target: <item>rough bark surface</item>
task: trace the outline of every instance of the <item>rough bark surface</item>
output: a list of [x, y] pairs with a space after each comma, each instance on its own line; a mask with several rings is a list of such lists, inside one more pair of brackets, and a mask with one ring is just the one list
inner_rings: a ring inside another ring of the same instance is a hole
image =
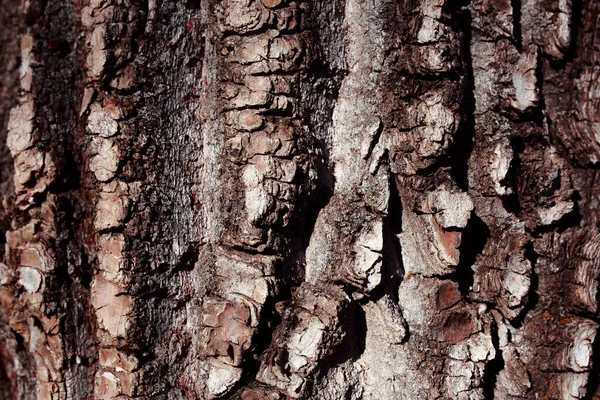
[[0, 400], [7, 399], [408, 399], [600, 399], [600, 351], [598, 293], [600, 259], [600, 3], [593, 0], [0, 0]]

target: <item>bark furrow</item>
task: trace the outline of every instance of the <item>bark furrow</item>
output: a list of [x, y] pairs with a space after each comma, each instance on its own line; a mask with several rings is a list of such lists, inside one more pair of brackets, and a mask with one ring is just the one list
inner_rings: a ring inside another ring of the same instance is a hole
[[600, 101], [600, 6], [595, 0], [378, 0], [20, 0], [0, 3], [0, 304], [0, 400], [9, 399], [442, 399], [593, 399], [599, 396], [598, 279], [600, 272]]

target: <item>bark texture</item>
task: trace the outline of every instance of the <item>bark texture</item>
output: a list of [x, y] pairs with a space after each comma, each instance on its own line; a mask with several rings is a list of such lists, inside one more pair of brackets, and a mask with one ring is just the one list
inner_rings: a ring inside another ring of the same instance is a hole
[[600, 251], [600, 2], [587, 0], [0, 0], [0, 345], [0, 400], [17, 399], [350, 399], [600, 399], [600, 351], [598, 295]]

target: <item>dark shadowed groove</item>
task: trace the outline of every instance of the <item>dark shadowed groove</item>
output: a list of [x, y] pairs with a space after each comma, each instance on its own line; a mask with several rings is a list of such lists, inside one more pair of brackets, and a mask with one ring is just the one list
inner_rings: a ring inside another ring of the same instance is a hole
[[324, 378], [329, 370], [348, 361], [357, 361], [364, 352], [366, 345], [367, 324], [365, 312], [359, 302], [351, 302], [340, 314], [341, 329], [345, 334], [341, 343], [332, 349], [331, 353], [320, 362], [320, 367], [318, 375], [307, 387], [307, 393], [311, 393], [313, 389], [313, 384]]
[[[276, 305], [274, 299], [267, 299], [263, 307], [259, 320], [259, 324], [257, 328], [258, 335], [254, 336], [251, 351], [252, 354], [261, 355], [270, 347], [273, 337], [267, 332], [274, 332], [276, 327], [281, 324], [283, 317], [276, 310]], [[256, 383], [255, 380], [260, 368], [261, 360], [257, 355], [256, 357], [248, 357], [244, 360], [242, 377], [230, 392], [233, 393], [232, 399], [237, 399], [236, 394], [241, 394], [244, 389]], [[282, 302], [277, 305], [285, 312], [288, 307], [289, 302]]]
[[[572, 8], [570, 29], [571, 31], [571, 42], [569, 48], [565, 54], [564, 59], [565, 62], [570, 62], [574, 60], [577, 56], [577, 50], [578, 36], [580, 32], [583, 15], [583, 4], [584, 0], [572, 0], [571, 2]], [[593, 4], [594, 0], [590, 0], [588, 4]]]
[[197, 249], [198, 245], [197, 243], [190, 243], [187, 249], [180, 257], [178, 261], [175, 266], [171, 270], [171, 275], [181, 271], [188, 271], [193, 269], [199, 258], [199, 253]]
[[[302, 77], [300, 95], [300, 110], [308, 137], [304, 145], [311, 149], [312, 165], [316, 173], [316, 179], [308, 197], [301, 199], [288, 230], [289, 253], [279, 267], [278, 275], [284, 285], [277, 301], [289, 298], [293, 289], [301, 284], [304, 280], [305, 251], [308, 246], [319, 213], [329, 202], [333, 193], [334, 180], [326, 134], [331, 128], [331, 118], [341, 82], [339, 71], [333, 71], [330, 64], [321, 59], [315, 59], [309, 64], [306, 75]], [[317, 32], [312, 32], [315, 42], [320, 43]]]
[[[294, 291], [305, 279], [304, 271], [305, 255], [319, 213], [329, 202], [333, 194], [334, 180], [329, 151], [329, 134], [332, 127], [332, 117], [340, 86], [346, 74], [345, 70], [338, 69], [344, 67], [344, 57], [343, 28], [345, 0], [312, 2], [307, 16], [307, 25], [312, 37], [315, 53], [311, 59], [305, 73], [300, 77], [300, 113], [308, 138], [304, 144], [311, 149], [312, 165], [316, 173], [316, 180], [311, 188], [310, 198], [303, 198], [290, 225], [289, 234], [289, 252], [279, 265], [276, 273], [281, 283], [279, 292], [275, 299], [265, 304], [264, 310], [265, 318], [261, 318], [261, 326], [258, 332], [273, 332], [283, 318], [274, 311], [274, 303], [279, 303], [285, 309]], [[256, 353], [260, 354], [270, 347], [272, 336], [259, 334], [256, 346]], [[250, 361], [246, 377], [254, 377], [258, 371], [259, 361]]]
[[383, 247], [382, 284], [375, 288], [370, 297], [371, 300], [376, 301], [384, 296], [388, 296], [393, 303], [398, 304], [398, 291], [404, 277], [404, 267], [402, 264], [402, 257], [400, 243], [397, 236], [402, 232], [402, 205], [395, 178], [391, 175], [389, 181], [390, 193], [390, 197], [388, 205], [388, 215], [383, 222]]
[[[259, 370], [264, 353], [270, 347], [276, 327], [282, 323], [285, 317], [276, 312], [276, 308], [285, 313], [295, 289], [304, 281], [305, 254], [319, 213], [329, 202], [333, 194], [334, 180], [329, 151], [333, 112], [341, 84], [346, 74], [344, 54], [344, 32], [343, 28], [345, 0], [311, 2], [306, 21], [306, 26], [311, 35], [313, 53], [306, 69], [300, 74], [299, 111], [306, 135], [298, 146], [309, 149], [311, 167], [317, 175], [308, 189], [309, 196], [300, 199], [289, 225], [282, 234], [286, 236], [287, 251], [282, 260], [277, 264], [275, 273], [278, 279], [278, 292], [275, 298], [267, 300], [263, 308], [258, 329], [259, 334], [254, 339], [252, 351], [257, 357], [245, 360], [242, 380], [234, 387], [234, 392], [251, 385], [256, 385], [255, 378]], [[343, 317], [354, 313], [342, 312]], [[308, 175], [300, 178], [308, 182]]]
[[461, 111], [461, 119], [460, 124], [453, 138], [452, 145], [449, 150], [450, 165], [451, 169], [450, 174], [453, 179], [461, 190], [468, 191], [468, 163], [472, 153], [475, 141], [475, 117], [474, 76], [472, 58], [470, 47], [472, 35], [472, 31], [471, 22], [472, 18], [469, 10], [456, 5], [452, 10], [456, 21], [456, 27], [461, 33], [461, 62], [463, 70], [464, 81], [463, 92], [463, 101]]
[[559, 233], [562, 233], [568, 229], [574, 227], [580, 226], [583, 220], [583, 217], [580, 210], [579, 203], [581, 199], [581, 195], [578, 191], [574, 191], [571, 200], [573, 203], [573, 210], [564, 216], [556, 223], [556, 227]]
[[311, 58], [305, 72], [300, 79], [300, 112], [307, 136], [306, 145], [311, 151], [311, 162], [316, 174], [316, 180], [309, 196], [300, 203], [290, 230], [290, 253], [281, 265], [284, 270], [278, 274], [284, 285], [283, 290], [277, 301], [288, 299], [294, 288], [300, 285], [304, 278], [305, 251], [308, 246], [319, 213], [329, 202], [333, 193], [334, 180], [329, 151], [329, 135], [332, 128], [332, 117], [340, 86], [346, 74], [344, 56], [344, 34], [343, 25], [345, 14], [345, 1], [312, 1], [305, 21], [312, 37], [314, 53]]
[[518, 137], [511, 137], [510, 142], [513, 152], [513, 157], [506, 175], [500, 182], [503, 186], [511, 189], [512, 191], [510, 194], [502, 195], [501, 198], [502, 203], [506, 211], [519, 217], [521, 210], [521, 205], [518, 193], [518, 188], [517, 184], [519, 176], [522, 172], [522, 165], [520, 156], [523, 152], [525, 147], [522, 138]]
[[539, 287], [539, 278], [535, 270], [538, 257], [538, 255], [535, 251], [533, 242], [529, 241], [525, 246], [525, 250], [524, 255], [529, 261], [531, 265], [530, 285], [528, 294], [527, 295], [527, 302], [518, 315], [511, 321], [511, 325], [517, 328], [521, 328], [530, 312], [536, 307], [539, 301], [539, 295], [538, 291]]
[[464, 298], [468, 299], [469, 293], [474, 281], [474, 272], [472, 268], [476, 261], [478, 255], [481, 254], [490, 236], [490, 230], [483, 220], [473, 213], [462, 234], [461, 244], [459, 247], [460, 258], [454, 273], [450, 274], [450, 278], [459, 285], [459, 289]]
[[[280, 264], [277, 274], [281, 286], [278, 294], [272, 302], [265, 304], [265, 318], [261, 318], [261, 326], [258, 332], [276, 332], [276, 327], [282, 323], [288, 313], [295, 314], [290, 304], [290, 300], [295, 290], [305, 279], [305, 255], [319, 214], [331, 200], [335, 183], [330, 153], [331, 144], [332, 118], [341, 85], [347, 74], [345, 60], [344, 24], [346, 0], [321, 0], [311, 2], [306, 21], [306, 26], [311, 35], [313, 52], [305, 71], [300, 77], [299, 107], [307, 138], [303, 145], [310, 149], [311, 166], [316, 174], [316, 179], [309, 189], [310, 196], [301, 200], [288, 230], [289, 251]], [[364, 342], [366, 334], [366, 323], [364, 313], [359, 304], [351, 304], [340, 311], [340, 321], [346, 334], [343, 341], [320, 364], [317, 375], [308, 382], [305, 390], [310, 393], [315, 382], [330, 369], [350, 358], [358, 358], [364, 349]], [[257, 360], [249, 361], [245, 366], [246, 384], [250, 382], [250, 377], [255, 377], [265, 352], [271, 344], [273, 335], [259, 334], [256, 344]], [[279, 311], [286, 315], [273, 312], [275, 302]]]
[[516, 48], [520, 51], [522, 50], [522, 41], [523, 43], [522, 32], [521, 18], [522, 10], [522, 4], [521, 0], [510, 0], [511, 5], [512, 9], [513, 23], [513, 37]]
[[196, 10], [200, 9], [201, 4], [201, 0], [187, 0], [186, 3], [186, 8], [192, 10]]
[[491, 340], [496, 352], [494, 359], [487, 362], [484, 369], [482, 382], [481, 386], [483, 390], [483, 398], [486, 400], [493, 400], [495, 397], [495, 391], [498, 375], [504, 368], [504, 361], [499, 344], [498, 328], [497, 323], [493, 321], [490, 328], [491, 330]]

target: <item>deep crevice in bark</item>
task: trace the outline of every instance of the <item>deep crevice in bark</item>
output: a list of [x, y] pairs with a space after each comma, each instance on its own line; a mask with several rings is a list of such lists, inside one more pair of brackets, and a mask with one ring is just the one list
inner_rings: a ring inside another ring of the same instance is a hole
[[510, 0], [511, 6], [512, 7], [513, 37], [515, 44], [516, 48], [520, 51], [522, 50], [522, 33], [521, 18], [522, 4], [521, 0]]
[[402, 259], [401, 246], [399, 241], [397, 235], [402, 232], [402, 204], [395, 179], [391, 176], [389, 180], [390, 190], [390, 196], [388, 206], [388, 214], [383, 223], [383, 248], [382, 253], [383, 257], [382, 274], [382, 284], [377, 287], [371, 294], [371, 299], [376, 300], [384, 296], [388, 296], [394, 304], [398, 304], [398, 290], [404, 276], [404, 267], [402, 264]]
[[459, 249], [460, 256], [459, 261], [456, 267], [456, 271], [450, 275], [451, 279], [459, 285], [459, 289], [463, 297], [467, 300], [472, 285], [474, 281], [474, 272], [472, 268], [476, 261], [478, 255], [481, 254], [490, 236], [490, 232], [489, 228], [481, 218], [473, 214], [469, 220], [462, 234], [462, 240]]
[[197, 243], [191, 243], [188, 247], [186, 251], [180, 256], [179, 260], [172, 270], [171, 273], [173, 274], [180, 271], [185, 271], [192, 270], [196, 264], [199, 258], [199, 252], [197, 249]]
[[463, 89], [462, 116], [459, 127], [454, 135], [452, 145], [449, 150], [450, 168], [451, 166], [450, 174], [453, 179], [461, 190], [467, 191], [469, 187], [468, 180], [468, 165], [475, 143], [475, 120], [474, 116], [475, 110], [474, 82], [473, 65], [470, 46], [472, 34], [471, 21], [472, 18], [469, 10], [465, 8], [459, 9], [457, 8], [455, 12], [457, 20], [457, 25], [462, 33], [461, 42], [461, 60], [464, 71], [464, 84]]
[[259, 371], [261, 361], [261, 357], [267, 349], [271, 346], [273, 339], [273, 335], [267, 333], [275, 331], [276, 327], [280, 325], [285, 317], [285, 312], [290, 312], [287, 301], [283, 301], [278, 305], [283, 305], [282, 309], [284, 316], [277, 311], [277, 307], [275, 299], [269, 299], [265, 304], [257, 330], [258, 334], [254, 339], [252, 353], [254, 357], [249, 357], [245, 360], [242, 378], [232, 391], [232, 394], [246, 386], [256, 382], [256, 377]]
[[487, 363], [484, 369], [483, 377], [481, 386], [483, 390], [483, 396], [485, 400], [493, 400], [495, 397], [495, 391], [498, 375], [504, 368], [504, 360], [502, 354], [502, 350], [500, 349], [499, 342], [498, 327], [495, 321], [491, 325], [491, 338], [493, 346], [496, 352], [495, 357]]
[[524, 143], [522, 138], [518, 137], [512, 137], [510, 140], [510, 144], [513, 151], [513, 157], [506, 175], [500, 182], [504, 187], [509, 188], [511, 192], [502, 196], [501, 199], [503, 205], [506, 211], [515, 215], [518, 217], [521, 212], [521, 203], [519, 197], [517, 184], [519, 177], [522, 172], [522, 168], [520, 155], [524, 150]]
[[[104, 96], [133, 96], [126, 100], [132, 108], [132, 118], [139, 118], [139, 124], [134, 124], [126, 135], [137, 135], [141, 139], [121, 142], [126, 153], [118, 171], [118, 178], [124, 182], [145, 185], [139, 204], [134, 204], [126, 222], [136, 226], [131, 235], [127, 237], [127, 256], [134, 266], [135, 279], [130, 295], [137, 304], [130, 313], [135, 325], [120, 342], [119, 349], [124, 349], [139, 358], [141, 371], [136, 370], [133, 374], [141, 379], [136, 395], [144, 397], [149, 395], [177, 399], [186, 397], [173, 387], [182, 363], [196, 357], [195, 349], [188, 347], [196, 344], [190, 333], [196, 329], [194, 317], [195, 306], [191, 301], [193, 290], [185, 279], [194, 271], [201, 273], [205, 277], [213, 276], [215, 270], [203, 265], [197, 250], [200, 242], [194, 235], [205, 227], [197, 225], [195, 202], [205, 202], [212, 206], [211, 202], [201, 196], [205, 193], [195, 192], [193, 171], [199, 169], [198, 164], [193, 164], [202, 139], [185, 133], [185, 139], [177, 134], [182, 130], [197, 127], [190, 119], [178, 115], [183, 104], [214, 101], [209, 96], [203, 97], [177, 91], [182, 86], [202, 80], [211, 75], [194, 74], [198, 71], [195, 67], [203, 57], [202, 49], [193, 50], [201, 33], [196, 38], [190, 32], [190, 26], [197, 23], [190, 15], [181, 13], [182, 9], [197, 10], [208, 2], [194, 0], [189, 0], [174, 6], [172, 1], [135, 3], [134, 7], [142, 10], [142, 14], [147, 15], [150, 8], [154, 7], [155, 17], [148, 21], [148, 25], [154, 24], [154, 29], [147, 29], [143, 36], [143, 21], [139, 23], [132, 40], [131, 53], [123, 64], [133, 63], [142, 76], [135, 76], [134, 87], [129, 89], [111, 88], [110, 79], [119, 75], [115, 63], [118, 58], [112, 54], [104, 73], [104, 81], [96, 87], [107, 91], [98, 95], [92, 102], [101, 101]], [[91, 137], [82, 134], [74, 139], [60, 136], [68, 124], [60, 121], [65, 112], [53, 113], [54, 120], [49, 124], [43, 121], [44, 147], [54, 155], [61, 158], [63, 174], [59, 181], [52, 183], [48, 193], [37, 193], [32, 196], [35, 203], [54, 201], [51, 195], [58, 195], [58, 212], [54, 217], [59, 223], [60, 236], [52, 246], [61, 248], [54, 257], [58, 259], [59, 267], [49, 275], [47, 282], [52, 286], [47, 294], [52, 301], [48, 306], [50, 311], [73, 312], [61, 320], [65, 342], [83, 341], [75, 345], [63, 345], [69, 352], [78, 354], [67, 354], [64, 363], [65, 376], [69, 379], [78, 368], [95, 371], [96, 356], [78, 358], [80, 352], [71, 349], [88, 346], [88, 351], [94, 350], [94, 343], [85, 343], [86, 338], [93, 340], [98, 329], [93, 308], [86, 300], [93, 277], [96, 260], [93, 253], [96, 244], [85, 221], [90, 219], [91, 206], [94, 202], [94, 192], [101, 184], [91, 180], [84, 182], [90, 171], [69, 171], [84, 164], [84, 160], [75, 158], [65, 161], [63, 156], [71, 152], [82, 152], [78, 147]], [[294, 205], [298, 211], [298, 217], [291, 226], [292, 233], [284, 251], [280, 255], [284, 261], [278, 263], [277, 277], [285, 281], [277, 298], [268, 300], [264, 306], [253, 350], [260, 353], [271, 344], [271, 334], [281, 322], [275, 312], [275, 300], [289, 300], [294, 288], [302, 282], [305, 251], [314, 229], [314, 225], [320, 210], [330, 201], [334, 183], [328, 152], [331, 138], [331, 114], [337, 98], [340, 84], [345, 75], [342, 40], [332, 40], [345, 30], [342, 0], [331, 2], [315, 2], [316, 21], [302, 22], [308, 27], [303, 29], [311, 29], [311, 23], [320, 44], [324, 42], [329, 49], [308, 67], [308, 75], [299, 79], [304, 92], [310, 95], [300, 101], [306, 124], [305, 129], [312, 138], [307, 140], [316, 153], [317, 189], [310, 191], [310, 199], [294, 199]], [[474, 83], [470, 47], [471, 12], [459, 4], [464, 1], [450, 1], [444, 3], [444, 16], [433, 24], [448, 22], [462, 32], [464, 81], [464, 101], [459, 112], [460, 100], [456, 100], [451, 109], [461, 120], [448, 154], [440, 156], [436, 162], [417, 173], [421, 186], [412, 189], [421, 194], [431, 189], [450, 184], [454, 193], [458, 187], [476, 197], [480, 188], [476, 181], [469, 187], [469, 160], [483, 161], [470, 163], [471, 170], [478, 179], [486, 174], [486, 160], [480, 159], [489, 155], [487, 150], [479, 154], [473, 153], [475, 131], [473, 87]], [[490, 210], [490, 219], [485, 208], [478, 212], [490, 226], [474, 213], [463, 235], [457, 269], [453, 274], [442, 276], [457, 282], [463, 298], [470, 303], [469, 294], [474, 278], [472, 269], [487, 242], [485, 257], [504, 256], [503, 249], [496, 249], [496, 240], [509, 240], [509, 247], [515, 239], [519, 243], [518, 256], [522, 262], [520, 245], [528, 238], [520, 231], [513, 236], [512, 230], [505, 236], [504, 211], [500, 208], [498, 217], [493, 215], [495, 210]], [[401, 232], [401, 201], [393, 184], [389, 207], [389, 216], [384, 219], [383, 269], [384, 281], [381, 287], [373, 292], [371, 298], [365, 299], [369, 307], [372, 300], [390, 295], [397, 304], [399, 282], [403, 275], [400, 251], [395, 235]], [[321, 376], [336, 365], [335, 372], [347, 373], [347, 369], [339, 364], [359, 358], [362, 352], [369, 353], [369, 349], [365, 350], [364, 312], [370, 313], [359, 301], [353, 301], [346, 310], [342, 328], [348, 335], [331, 356], [327, 357], [320, 372]], [[524, 177], [534, 179], [538, 161], [535, 157], [538, 147], [532, 148], [530, 153], [519, 155], [521, 150], [516, 152], [516, 158], [501, 186], [513, 188], [514, 192], [508, 196], [501, 196], [507, 210], [521, 217], [519, 222], [527, 223], [526, 213], [522, 211], [520, 201], [527, 214], [535, 210], [537, 193], [521, 192], [515, 183]], [[572, 234], [579, 232], [572, 227], [581, 226], [581, 230], [587, 229], [588, 215], [594, 215], [595, 202], [580, 201], [577, 191], [571, 201], [575, 203], [574, 210], [549, 226], [540, 228], [532, 227], [525, 232], [544, 239], [535, 243], [537, 249], [546, 256], [543, 240], [564, 236], [569, 250], [579, 244], [572, 241]], [[545, 111], [541, 70], [542, 61], [547, 66], [546, 56], [538, 60], [538, 87], [541, 102], [516, 117], [510, 127], [514, 132], [486, 130], [487, 120], [482, 125], [482, 138], [488, 135], [493, 136], [493, 140], [512, 134], [522, 137], [527, 141], [527, 146], [542, 136], [534, 137], [539, 130], [533, 124], [542, 125]], [[35, 66], [55, 88], [61, 77], [56, 68], [65, 68], [60, 62], [79, 48], [60, 37], [48, 36], [35, 46], [47, 46], [46, 52], [54, 54], [54, 59]], [[495, 323], [492, 330], [493, 345], [497, 352], [496, 357], [486, 365], [483, 383], [485, 398], [493, 398], [495, 385], [499, 384], [497, 377], [502, 367], [502, 355], [499, 349], [498, 327]], [[535, 307], [542, 307], [546, 300], [546, 293], [538, 292], [538, 277], [534, 271], [532, 275], [526, 307], [515, 323], [522, 324], [527, 314], [537, 314]], [[411, 101], [436, 90], [426, 85], [444, 78], [458, 79], [456, 74], [452, 72], [426, 75], [415, 73], [411, 77], [421, 77], [420, 82], [412, 82], [406, 86], [417, 85], [425, 89], [406, 94], [406, 98]], [[521, 17], [521, 0], [513, 0], [514, 18], [514, 34], [520, 48], [523, 40], [521, 30], [529, 29], [526, 10]], [[572, 3], [574, 15], [570, 24], [573, 32], [569, 53], [561, 63], [569, 67], [567, 59], [576, 57], [575, 46], [577, 29], [585, 30], [578, 26], [583, 2], [577, 0]], [[261, 386], [253, 382], [260, 361], [256, 358], [244, 362], [245, 374], [237, 388], [248, 386]], [[63, 107], [78, 110], [81, 92], [75, 95], [70, 88], [49, 91], [50, 99], [69, 97], [76, 98]], [[42, 18], [46, 17], [42, 11], [36, 11], [39, 5], [45, 6], [45, 0], [34, 1], [26, 21], [33, 26]], [[502, 71], [502, 78], [508, 77], [506, 88], [510, 89], [510, 72], [512, 67], [499, 58], [495, 66]], [[427, 3], [410, 3], [416, 16], [436, 19], [426, 14], [432, 10], [425, 10]], [[7, 182], [12, 179], [12, 160], [6, 151], [6, 165], [2, 165]], [[428, 364], [422, 360], [414, 363], [418, 375], [426, 378]], [[529, 241], [525, 254], [534, 267], [537, 256]], [[44, 119], [50, 108], [46, 100], [37, 100], [44, 109], [35, 117]], [[126, 10], [122, 20], [111, 25], [110, 29], [117, 29], [120, 23], [137, 12]], [[19, 224], [30, 221], [17, 212], [9, 216]], [[499, 309], [494, 302], [499, 299], [492, 294], [486, 299], [488, 307]], [[539, 269], [542, 286], [546, 285], [546, 273], [540, 261]], [[540, 385], [535, 374], [531, 374], [531, 386], [534, 392]], [[452, 227], [445, 231], [451, 241], [460, 229]], [[444, 282], [456, 294], [455, 298], [461, 299], [454, 283]], [[444, 383], [444, 372], [435, 370], [436, 379]], [[417, 247], [429, 245], [428, 238], [424, 237], [418, 241]], [[383, 120], [382, 124], [387, 128], [394, 129], [394, 121]], [[598, 358], [599, 340], [594, 341], [594, 359]], [[497, 196], [491, 187], [483, 196], [494, 196], [494, 207]], [[435, 345], [421, 352], [423, 358], [430, 358], [430, 351]], [[579, 182], [573, 185], [587, 198], [586, 192]], [[582, 74], [575, 70], [567, 79], [578, 79]], [[108, 51], [123, 50], [111, 41]], [[411, 349], [414, 340], [395, 349]], [[491, 7], [508, 6], [506, 2], [492, 2]], [[452, 184], [447, 176], [449, 166], [456, 185]], [[405, 377], [397, 375], [399, 381], [394, 381], [394, 391]], [[374, 368], [367, 363], [365, 369], [371, 368], [377, 377], [377, 359]], [[441, 327], [431, 325], [425, 328], [430, 333]], [[128, 228], [119, 227], [113, 230], [129, 234]], [[275, 5], [271, 10], [277, 13], [286, 8]], [[189, 321], [182, 310], [185, 306], [189, 306]], [[525, 369], [538, 368], [534, 359]], [[76, 394], [85, 394], [86, 389], [75, 387]], [[560, 276], [569, 282], [570, 270]], [[475, 389], [479, 392], [478, 384], [472, 383], [468, 390]], [[597, 384], [597, 378], [591, 379], [588, 388]], [[17, 297], [26, 292], [14, 283], [18, 289]], [[140, 51], [148, 36], [150, 45]], [[473, 4], [473, 18], [480, 19]], [[42, 29], [47, 29], [48, 21], [44, 20], [41, 24]], [[486, 207], [486, 203], [482, 203], [478, 200], [476, 207]], [[195, 198], [191, 201], [181, 199], [189, 195]], [[7, 127], [2, 119], [2, 136]], [[0, 0], [0, 6], [5, 7], [9, 2]], [[580, 177], [575, 173], [571, 179], [576, 182]], [[193, 38], [175, 41], [178, 36]], [[477, 370], [476, 379], [481, 379], [481, 370]], [[553, 193], [543, 193], [543, 198], [551, 197]], [[172, 341], [172, 337], [182, 334], [182, 338]], [[23, 348], [22, 353], [31, 356], [30, 351]], [[460, 89], [448, 86], [448, 90], [455, 92]], [[596, 375], [598, 366], [594, 366], [591, 374]], [[50, 8], [55, 8], [58, 2], [50, 2]], [[0, 93], [3, 104], [14, 105], [3, 101], [6, 97]], [[532, 325], [528, 319], [524, 332]], [[418, 47], [422, 50], [431, 44], [424, 44]], [[16, 253], [15, 260], [10, 261], [17, 263], [20, 255]], [[537, 297], [541, 298], [542, 305], [537, 305]], [[83, 65], [85, 57], [80, 57], [79, 63]], [[455, 245], [451, 243], [449, 249], [455, 251]], [[366, 390], [370, 390], [368, 382], [364, 382]], [[478, 333], [487, 336], [487, 329]], [[421, 19], [416, 23], [421, 24], [428, 21]], [[490, 238], [490, 229], [494, 231], [494, 237]], [[60, 293], [54, 293], [59, 283]], [[514, 54], [513, 42], [509, 53]], [[209, 23], [201, 28], [211, 29]], [[94, 331], [88, 334], [79, 329]], [[420, 312], [418, 305], [412, 312]], [[469, 321], [465, 320], [460, 323], [466, 326]], [[562, 268], [562, 264], [557, 261], [557, 268]], [[118, 36], [118, 30], [109, 34]], [[494, 265], [495, 259], [485, 266]], [[400, 36], [409, 34], [401, 30]], [[215, 173], [215, 179], [219, 177], [220, 171]], [[35, 370], [35, 366], [27, 367], [31, 371]], [[115, 298], [128, 295], [120, 293]], [[468, 304], [475, 309], [478, 304]], [[230, 193], [223, 193], [223, 197], [228, 197]], [[329, 32], [319, 38], [323, 31]], [[488, 72], [477, 70], [476, 74]], [[530, 189], [535, 191], [535, 182]], [[165, 62], [168, 57], [174, 61]], [[382, 93], [389, 88], [382, 87]], [[408, 136], [413, 132], [404, 131]], [[510, 356], [505, 349], [507, 360]], [[550, 62], [554, 67], [558, 62]], [[4, 226], [10, 230], [8, 222]], [[85, 301], [77, 301], [83, 296]], [[595, 194], [590, 191], [589, 198]], [[534, 331], [527, 341], [535, 335]], [[132, 61], [137, 55], [139, 60]], [[386, 7], [393, 2], [386, 2]], [[500, 121], [494, 120], [491, 125]], [[78, 143], [70, 143], [71, 139]]]
[[517, 316], [513, 319], [510, 322], [512, 326], [518, 329], [522, 328], [526, 318], [529, 314], [537, 305], [539, 301], [539, 295], [538, 291], [539, 285], [539, 278], [535, 269], [537, 263], [538, 255], [535, 251], [533, 242], [529, 241], [525, 246], [524, 255], [531, 264], [530, 283], [529, 291], [528, 291], [525, 305]]
[[340, 321], [342, 322], [342, 330], [345, 334], [342, 342], [332, 349], [332, 352], [321, 361], [318, 373], [313, 380], [309, 381], [307, 388], [307, 393], [313, 393], [313, 385], [321, 380], [331, 369], [348, 361], [354, 361], [358, 360], [365, 350], [367, 329], [366, 318], [365, 312], [359, 302], [350, 302], [341, 313]]
[[[343, 69], [344, 65], [340, 61], [343, 57], [343, 36], [339, 31], [343, 27], [345, 3], [341, 1], [326, 2], [322, 10], [318, 8], [322, 3], [318, 3], [309, 9], [308, 19], [315, 25], [310, 31], [315, 44], [314, 49], [320, 56], [311, 58], [310, 63], [300, 84], [300, 98], [303, 99], [299, 113], [310, 137], [305, 144], [311, 147], [312, 161], [316, 176], [310, 197], [295, 214], [296, 223], [300, 229], [289, 229], [293, 237], [294, 251], [280, 264], [287, 270], [281, 275], [284, 285], [276, 301], [290, 298], [292, 290], [304, 281], [304, 258], [318, 215], [326, 206], [332, 197], [335, 184], [329, 151], [330, 145], [327, 141], [328, 133], [331, 129], [331, 119], [341, 84], [347, 72]], [[290, 267], [295, 269], [294, 273], [290, 273]], [[299, 238], [297, 232], [302, 232]]]
[[186, 8], [192, 10], [196, 10], [200, 9], [201, 4], [201, 0], [187, 0], [186, 3]]

